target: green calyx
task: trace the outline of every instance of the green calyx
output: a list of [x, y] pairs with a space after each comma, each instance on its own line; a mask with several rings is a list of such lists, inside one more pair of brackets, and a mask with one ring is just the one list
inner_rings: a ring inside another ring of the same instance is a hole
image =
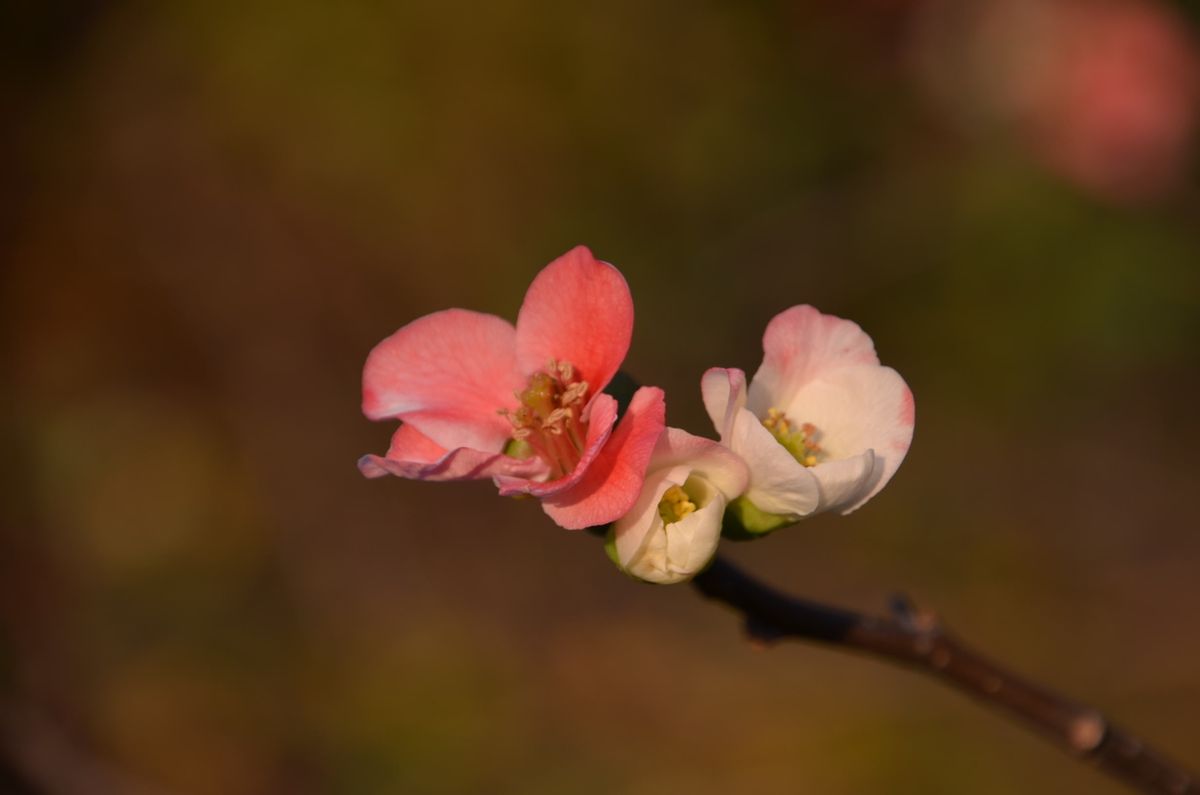
[[615, 524], [611, 524], [607, 526], [607, 530], [604, 535], [604, 550], [610, 560], [624, 573], [626, 573], [620, 562], [616, 547]]
[[722, 535], [732, 540], [749, 540], [761, 537], [780, 528], [796, 523], [792, 516], [768, 513], [758, 508], [743, 495], [730, 502], [727, 507], [723, 519]]

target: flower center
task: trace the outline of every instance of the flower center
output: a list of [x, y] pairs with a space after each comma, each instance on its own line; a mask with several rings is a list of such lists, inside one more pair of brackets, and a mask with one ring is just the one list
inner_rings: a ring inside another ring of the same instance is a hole
[[806, 467], [816, 466], [823, 451], [817, 440], [819, 432], [812, 423], [803, 423], [797, 427], [783, 412], [776, 408], [769, 408], [767, 417], [762, 420], [763, 426], [767, 428], [778, 442], [799, 462]]
[[522, 459], [536, 454], [550, 466], [550, 479], [556, 479], [572, 471], [583, 453], [587, 436], [587, 425], [580, 416], [587, 402], [589, 387], [588, 381], [580, 379], [572, 363], [551, 360], [545, 370], [530, 376], [526, 389], [515, 394], [520, 406], [514, 410], [501, 409], [500, 413], [506, 416], [513, 426], [512, 442], [505, 447], [505, 453]]
[[665, 524], [671, 524], [679, 521], [696, 510], [696, 506], [682, 486], [674, 485], [666, 490], [658, 506], [659, 514]]

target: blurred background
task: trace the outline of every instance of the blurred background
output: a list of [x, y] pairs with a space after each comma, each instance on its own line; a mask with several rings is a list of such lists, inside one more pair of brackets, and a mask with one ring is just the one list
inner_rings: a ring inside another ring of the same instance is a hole
[[792, 592], [871, 611], [903, 589], [986, 652], [1099, 708], [1193, 766], [1200, 764], [1200, 537], [1195, 508], [1200, 440], [1200, 194], [1196, 153], [1198, 4], [1150, 0], [897, 0], [440, 3], [20, 0], [0, 10], [0, 234], [5, 475], [0, 482], [0, 788], [17, 792], [276, 793], [1119, 793], [1117, 786], [965, 697], [909, 672], [808, 644], [757, 652], [741, 639], [734, 616], [681, 587], [645, 587], [618, 574], [593, 538], [557, 529], [533, 502], [496, 499], [492, 485], [365, 481], [354, 466], [361, 453], [385, 451], [392, 427], [360, 416], [359, 376], [368, 349], [406, 321], [455, 305], [512, 317], [540, 267], [578, 242], [622, 268], [639, 313], [627, 370], [667, 390], [670, 423], [710, 435], [697, 384], [707, 366], [758, 367], [763, 326], [777, 311], [801, 302], [859, 321], [916, 393], [918, 424], [909, 458], [886, 490], [850, 518], [822, 516], [754, 544], [723, 547], [737, 562]]

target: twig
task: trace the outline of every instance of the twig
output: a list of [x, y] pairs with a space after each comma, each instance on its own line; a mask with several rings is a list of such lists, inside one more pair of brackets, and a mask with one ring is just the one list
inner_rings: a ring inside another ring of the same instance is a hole
[[1015, 675], [982, 656], [948, 633], [933, 614], [916, 610], [903, 596], [893, 600], [891, 617], [874, 617], [789, 596], [766, 586], [719, 557], [692, 582], [704, 596], [725, 603], [742, 613], [752, 640], [763, 643], [789, 638], [819, 641], [867, 653], [920, 670], [1018, 718], [1073, 755], [1143, 792], [1170, 795], [1193, 795], [1200, 792], [1198, 778], [1124, 730], [1110, 724], [1100, 712]]

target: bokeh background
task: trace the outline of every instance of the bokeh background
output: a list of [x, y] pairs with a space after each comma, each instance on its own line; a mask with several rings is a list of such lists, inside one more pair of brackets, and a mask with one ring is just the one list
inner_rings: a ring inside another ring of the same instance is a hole
[[627, 370], [667, 390], [669, 422], [708, 435], [697, 383], [709, 365], [757, 367], [762, 329], [775, 312], [802, 301], [859, 321], [917, 394], [917, 435], [893, 484], [852, 517], [822, 517], [727, 553], [771, 582], [809, 596], [873, 611], [902, 589], [989, 653], [1102, 709], [1192, 765], [1200, 764], [1200, 537], [1195, 509], [1200, 467], [1200, 192], [1197, 181], [1197, 5], [1154, 0], [929, 0], [437, 3], [30, 0], [0, 10], [0, 227], [5, 475], [0, 484], [0, 785], [18, 792], [277, 793], [1118, 793], [1115, 785], [962, 696], [908, 672], [812, 645], [752, 650], [731, 615], [683, 588], [641, 586], [616, 573], [593, 538], [555, 528], [532, 502], [496, 499], [491, 485], [364, 481], [354, 467], [359, 454], [384, 451], [392, 428], [360, 417], [359, 375], [369, 347], [413, 317], [457, 305], [513, 317], [536, 270], [578, 242], [618, 265], [630, 281], [639, 313]]

